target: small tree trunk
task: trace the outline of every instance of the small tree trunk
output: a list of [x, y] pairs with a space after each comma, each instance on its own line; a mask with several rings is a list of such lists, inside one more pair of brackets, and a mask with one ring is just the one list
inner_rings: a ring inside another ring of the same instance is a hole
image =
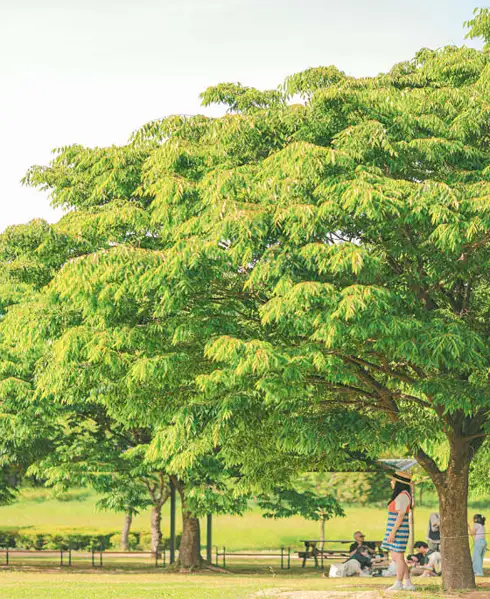
[[160, 501], [153, 504], [151, 512], [151, 519], [150, 523], [151, 531], [151, 550], [155, 553], [159, 551], [161, 547], [162, 543], [162, 539], [161, 522], [162, 518], [161, 514], [163, 505]]
[[446, 471], [433, 477], [439, 495], [441, 524], [441, 544], [443, 588], [450, 591], [476, 588], [472, 564], [469, 541], [467, 520], [468, 498], [468, 483], [469, 467], [471, 459], [471, 448], [469, 443], [463, 439], [452, 439], [451, 446], [449, 464]]
[[323, 553], [324, 548], [325, 534], [326, 518], [323, 514], [320, 521], [321, 522], [320, 531], [320, 539], [321, 543], [320, 545], [320, 549]]
[[133, 515], [131, 511], [127, 510], [125, 514], [123, 526], [121, 536], [121, 551], [129, 551], [129, 536], [132, 523]]
[[196, 569], [201, 567], [203, 559], [200, 552], [200, 524], [199, 519], [194, 517], [187, 511], [183, 511], [182, 515], [183, 519], [183, 525], [182, 536], [179, 553], [179, 557], [181, 568], [186, 570], [191, 569]]
[[183, 528], [182, 529], [182, 536], [179, 551], [179, 562], [182, 570], [193, 570], [201, 568], [204, 561], [201, 555], [200, 548], [200, 524], [199, 519], [193, 516], [187, 507], [185, 495], [185, 489], [182, 482], [178, 481], [175, 483], [181, 499]]

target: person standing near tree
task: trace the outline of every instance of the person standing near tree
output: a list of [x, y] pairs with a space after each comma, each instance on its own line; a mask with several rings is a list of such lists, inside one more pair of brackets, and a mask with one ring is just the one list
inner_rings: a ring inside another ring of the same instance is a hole
[[432, 513], [430, 516], [428, 529], [427, 540], [428, 545], [431, 550], [435, 551], [439, 551], [440, 543], [440, 513]]
[[406, 472], [396, 471], [391, 479], [392, 496], [388, 505], [388, 519], [386, 531], [381, 547], [385, 550], [390, 552], [390, 556], [396, 565], [396, 582], [387, 590], [392, 591], [398, 591], [402, 590], [411, 591], [415, 590], [415, 587], [411, 581], [408, 567], [405, 561], [405, 552], [409, 537], [409, 513], [412, 506], [411, 485], [412, 475]]
[[480, 514], [476, 514], [473, 519], [473, 527], [469, 526], [471, 536], [472, 534], [474, 541], [473, 560], [473, 569], [476, 576], [484, 576], [483, 567], [483, 562], [487, 544], [485, 534], [485, 524], [486, 518]]

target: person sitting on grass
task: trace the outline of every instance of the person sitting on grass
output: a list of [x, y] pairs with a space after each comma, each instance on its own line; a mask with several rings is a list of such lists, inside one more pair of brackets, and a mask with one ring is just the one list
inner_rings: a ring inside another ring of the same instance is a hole
[[349, 550], [350, 555], [352, 555], [358, 551], [359, 547], [364, 546], [368, 548], [370, 554], [374, 556], [376, 548], [375, 543], [365, 541], [365, 535], [360, 531], [356, 531], [354, 534], [354, 543], [351, 544]]
[[410, 573], [415, 576], [432, 577], [440, 575], [441, 571], [441, 556], [440, 552], [431, 550], [426, 542], [418, 541], [414, 546], [418, 553], [408, 556], [407, 557], [407, 563], [411, 568]]
[[331, 566], [330, 577], [342, 577], [365, 576], [371, 576], [371, 569], [374, 563], [378, 563], [382, 559], [372, 557], [368, 546], [362, 545], [358, 547], [355, 553], [348, 558], [343, 564]]

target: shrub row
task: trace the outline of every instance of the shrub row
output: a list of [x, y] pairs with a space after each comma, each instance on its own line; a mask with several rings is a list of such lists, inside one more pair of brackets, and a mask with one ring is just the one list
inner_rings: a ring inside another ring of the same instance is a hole
[[[46, 530], [30, 528], [0, 528], [0, 548], [43, 550], [82, 550], [86, 551], [95, 550], [120, 550], [121, 534], [117, 531], [107, 531], [80, 529], [72, 529], [66, 528], [54, 530]], [[146, 532], [131, 532], [129, 540], [130, 550], [151, 550], [151, 534]], [[163, 539], [163, 547], [169, 547], [170, 539]], [[177, 549], [179, 547], [181, 535], [177, 535], [176, 540]]]

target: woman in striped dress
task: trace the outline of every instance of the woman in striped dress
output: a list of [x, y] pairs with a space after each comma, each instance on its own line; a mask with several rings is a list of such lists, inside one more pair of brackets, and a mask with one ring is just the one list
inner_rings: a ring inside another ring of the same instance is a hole
[[409, 570], [405, 560], [405, 552], [409, 536], [409, 520], [408, 515], [412, 506], [411, 485], [411, 475], [406, 472], [396, 472], [391, 479], [391, 486], [393, 490], [392, 496], [388, 506], [388, 521], [385, 536], [381, 546], [385, 550], [390, 552], [390, 556], [396, 565], [396, 581], [394, 585], [387, 590], [391, 591], [410, 590], [415, 590], [415, 586], [411, 583]]

